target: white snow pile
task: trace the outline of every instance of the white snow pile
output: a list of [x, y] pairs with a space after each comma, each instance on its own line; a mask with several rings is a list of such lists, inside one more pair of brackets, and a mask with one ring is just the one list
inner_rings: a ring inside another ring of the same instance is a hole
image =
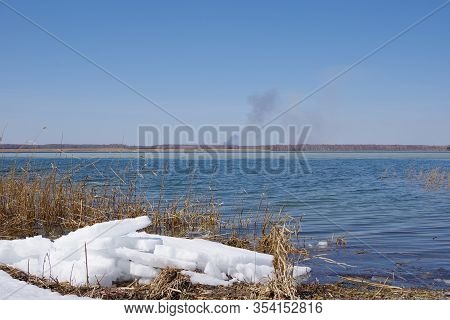
[[61, 295], [48, 289], [43, 289], [33, 285], [14, 279], [5, 272], [0, 271], [0, 300], [4, 300], [8, 299], [13, 300], [57, 300], [70, 299], [70, 300], [77, 299], [89, 299], [87, 298], [82, 298], [72, 295]]
[[[67, 281], [73, 285], [96, 284], [109, 287], [115, 282], [137, 279], [141, 283], [147, 283], [157, 276], [160, 269], [167, 267], [182, 269], [182, 273], [188, 275], [193, 283], [226, 286], [238, 281], [247, 282], [265, 282], [273, 275], [272, 256], [251, 251], [232, 247], [201, 239], [186, 239], [155, 235], [135, 231], [148, 227], [151, 221], [147, 216], [132, 219], [118, 220], [97, 224], [74, 231], [53, 241], [39, 236], [20, 240], [0, 241], [0, 263], [4, 263], [34, 275], [60, 281]], [[294, 276], [300, 277], [309, 273], [311, 268], [295, 266]]]

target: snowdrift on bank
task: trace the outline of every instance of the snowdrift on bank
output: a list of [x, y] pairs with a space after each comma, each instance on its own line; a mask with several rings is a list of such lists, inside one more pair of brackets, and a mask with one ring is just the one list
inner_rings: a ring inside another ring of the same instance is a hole
[[[37, 276], [69, 282], [74, 285], [95, 284], [110, 286], [115, 282], [137, 279], [142, 283], [147, 283], [157, 276], [160, 269], [167, 267], [177, 268], [190, 277], [193, 283], [212, 285], [229, 285], [237, 281], [252, 282], [263, 282], [268, 280], [273, 273], [272, 256], [251, 251], [232, 247], [201, 239], [186, 239], [154, 235], [136, 231], [147, 227], [151, 221], [146, 216], [132, 219], [118, 220], [97, 224], [74, 231], [53, 241], [39, 236], [20, 240], [0, 241], [0, 263], [7, 264]], [[300, 277], [310, 272], [310, 268], [296, 266], [293, 275]]]
[[48, 289], [43, 289], [25, 282], [14, 279], [5, 272], [0, 271], [0, 300], [58, 300], [67, 299], [71, 300], [76, 299], [89, 299], [87, 298], [82, 298], [72, 295], [67, 295], [63, 296], [58, 293], [52, 291]]

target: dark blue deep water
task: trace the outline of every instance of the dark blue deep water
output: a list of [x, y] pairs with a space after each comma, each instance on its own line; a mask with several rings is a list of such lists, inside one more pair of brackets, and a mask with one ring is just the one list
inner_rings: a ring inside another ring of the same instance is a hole
[[[251, 216], [257, 209], [261, 200], [268, 201], [275, 212], [282, 208], [292, 216], [302, 217], [301, 233], [297, 240], [300, 245], [312, 249], [312, 258], [299, 263], [313, 267], [310, 281], [330, 282], [338, 280], [341, 275], [361, 276], [374, 281], [381, 281], [403, 286], [446, 288], [450, 287], [450, 187], [447, 182], [450, 169], [450, 153], [352, 153], [306, 154], [311, 172], [304, 174], [304, 165], [295, 158], [290, 158], [281, 153], [241, 155], [222, 154], [212, 161], [203, 159], [202, 154], [153, 154], [140, 159], [134, 154], [112, 154], [79, 153], [75, 154], [0, 154], [0, 168], [4, 172], [13, 166], [39, 172], [45, 172], [57, 167], [60, 172], [71, 170], [78, 180], [85, 180], [92, 184], [105, 184], [125, 187], [131, 181], [135, 182], [139, 191], [145, 193], [152, 200], [159, 196], [162, 177], [165, 185], [165, 199], [171, 199], [184, 195], [190, 187], [196, 195], [214, 196], [217, 201], [222, 202], [222, 214], [231, 216], [243, 210], [243, 215]], [[426, 173], [433, 169], [446, 172], [445, 181], [438, 187], [427, 187], [423, 178], [417, 178], [421, 171]], [[346, 245], [340, 248], [335, 245], [337, 237], [345, 238]], [[328, 241], [328, 247], [322, 248], [317, 246], [319, 241]], [[340, 262], [346, 265], [337, 265], [322, 258]]]

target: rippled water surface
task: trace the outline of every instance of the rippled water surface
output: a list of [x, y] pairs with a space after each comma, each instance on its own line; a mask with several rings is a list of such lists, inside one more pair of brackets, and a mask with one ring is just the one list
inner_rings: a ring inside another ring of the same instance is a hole
[[[200, 154], [194, 156], [182, 154], [154, 154], [138, 161], [135, 154], [114, 154], [81, 153], [77, 154], [0, 154], [0, 167], [4, 172], [11, 166], [28, 167], [35, 171], [48, 171], [57, 166], [60, 171], [72, 169], [77, 179], [86, 179], [93, 184], [111, 183], [119, 186], [128, 181], [135, 180], [140, 191], [146, 193], [150, 198], [157, 197], [160, 191], [161, 176], [165, 175], [165, 193], [167, 198], [174, 198], [184, 194], [191, 184], [198, 195], [213, 193], [222, 203], [224, 215], [232, 215], [244, 208], [244, 215], [256, 209], [262, 197], [266, 197], [275, 211], [282, 207], [291, 215], [303, 218], [301, 235], [298, 239], [300, 245], [312, 248], [313, 259], [301, 262], [313, 268], [312, 279], [324, 282], [336, 281], [339, 275], [357, 275], [382, 281], [388, 277], [389, 282], [406, 286], [446, 287], [445, 280], [450, 280], [450, 187], [448, 183], [439, 188], [426, 188], [422, 179], [411, 179], [411, 173], [425, 172], [437, 168], [442, 172], [450, 173], [450, 153], [354, 153], [306, 154], [312, 173], [304, 174], [299, 170], [283, 170], [275, 174], [241, 167], [263, 168], [268, 164], [294, 168], [301, 166], [296, 158], [287, 158], [282, 154], [222, 155], [215, 161], [204, 160]], [[346, 247], [335, 247], [336, 237], [345, 237]], [[347, 264], [341, 266], [324, 261], [323, 257]], [[330, 244], [325, 248], [318, 247], [317, 242], [326, 240]], [[178, 165], [187, 170], [170, 170]]]

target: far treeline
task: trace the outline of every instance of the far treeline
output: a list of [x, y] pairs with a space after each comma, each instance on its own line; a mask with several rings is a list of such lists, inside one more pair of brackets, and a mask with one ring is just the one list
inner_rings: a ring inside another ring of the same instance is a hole
[[0, 144], [0, 152], [71, 152], [88, 152], [95, 151], [104, 152], [108, 151], [121, 152], [153, 151], [166, 150], [194, 151], [209, 150], [242, 150], [265, 151], [293, 151], [316, 152], [374, 152], [378, 151], [393, 152], [450, 152], [450, 146], [409, 145], [388, 145], [366, 144], [315, 144], [293, 145], [276, 145], [254, 146], [222, 145], [174, 145], [136, 146], [131, 146], [120, 144], [107, 144], [103, 145], [93, 144], [56, 144], [34, 145], [10, 144]]

